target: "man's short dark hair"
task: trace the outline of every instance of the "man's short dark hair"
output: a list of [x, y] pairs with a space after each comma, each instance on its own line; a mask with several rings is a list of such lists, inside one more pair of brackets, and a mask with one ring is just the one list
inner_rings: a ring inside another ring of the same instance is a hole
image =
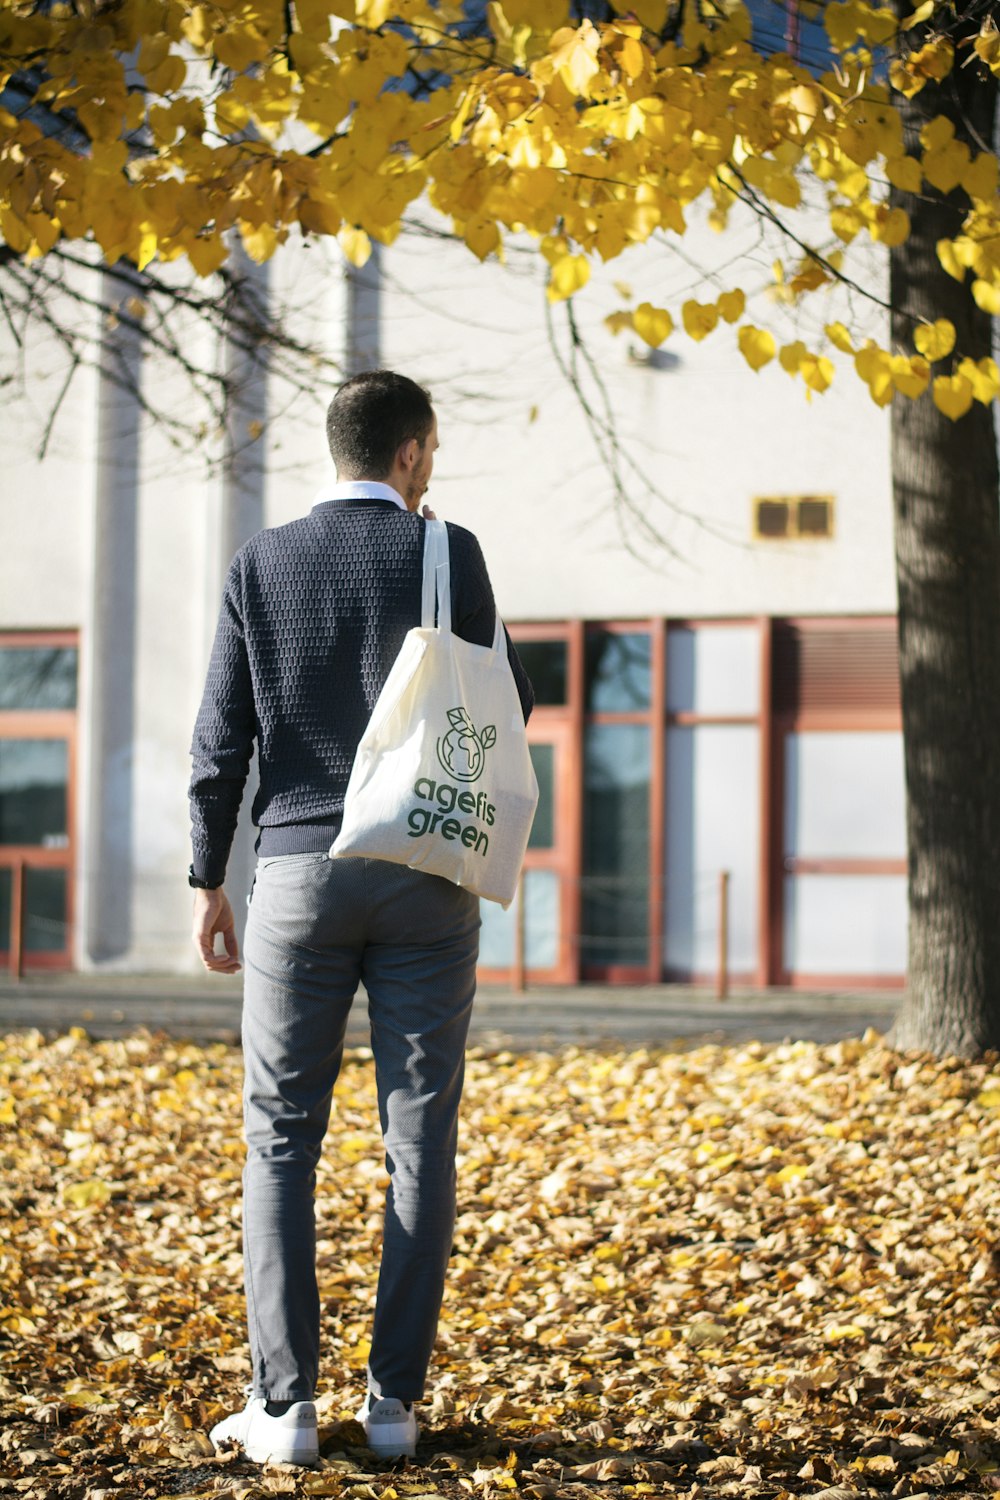
[[395, 372], [380, 370], [360, 373], [351, 378], [338, 389], [328, 409], [326, 426], [330, 451], [339, 474], [376, 480], [387, 478], [399, 447], [414, 438], [423, 446], [431, 430], [434, 414], [429, 393], [414, 381]]

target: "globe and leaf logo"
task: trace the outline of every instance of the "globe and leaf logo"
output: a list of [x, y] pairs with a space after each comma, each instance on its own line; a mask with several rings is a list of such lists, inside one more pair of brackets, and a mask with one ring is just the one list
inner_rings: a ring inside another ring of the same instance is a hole
[[442, 766], [455, 780], [469, 783], [479, 779], [485, 766], [486, 751], [494, 745], [497, 739], [495, 726], [489, 724], [478, 733], [467, 711], [461, 706], [448, 711], [448, 719], [452, 727], [447, 734], [437, 741], [437, 755]]

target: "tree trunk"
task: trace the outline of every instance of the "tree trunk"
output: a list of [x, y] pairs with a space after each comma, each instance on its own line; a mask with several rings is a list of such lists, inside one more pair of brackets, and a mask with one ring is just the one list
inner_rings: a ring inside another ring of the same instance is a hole
[[[971, 1058], [1000, 1045], [1000, 499], [994, 410], [978, 402], [955, 423], [938, 411], [929, 391], [915, 402], [897, 394], [892, 405], [892, 452], [901, 680], [908, 812], [909, 976], [907, 997], [888, 1039], [894, 1047]], [[894, 191], [892, 198], [910, 214], [912, 229], [907, 242], [891, 251], [890, 277], [893, 349], [912, 355], [914, 321], [948, 318], [957, 330], [955, 357], [978, 359], [991, 354], [991, 320], [971, 298], [971, 275], [961, 284], [944, 271], [935, 252], [937, 240], [956, 236], [970, 204], [962, 189], [944, 195], [926, 183], [920, 195]], [[906, 151], [919, 155], [919, 129], [937, 115], [946, 115], [974, 154], [993, 149], [997, 80], [977, 63], [962, 67], [970, 49], [958, 47], [955, 70], [939, 85], [930, 83], [910, 100], [893, 95], [904, 121]], [[953, 40], [978, 33], [980, 7], [959, 2], [947, 25]], [[951, 373], [951, 356], [932, 367], [932, 376]], [[896, 0], [897, 15], [908, 16], [915, 7], [906, 0]], [[924, 25], [908, 33], [917, 46], [928, 32]]]

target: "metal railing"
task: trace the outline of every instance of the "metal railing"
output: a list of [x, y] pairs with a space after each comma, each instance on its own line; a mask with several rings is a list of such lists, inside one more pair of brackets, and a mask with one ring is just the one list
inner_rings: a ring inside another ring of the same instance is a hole
[[[8, 968], [12, 980], [19, 981], [24, 977], [25, 931], [26, 923], [25, 892], [27, 861], [22, 857], [16, 857], [3, 866], [11, 871], [11, 895], [8, 952]], [[716, 997], [721, 1001], [729, 997], [729, 982], [730, 872], [723, 870], [717, 876], [718, 901], [716, 931], [717, 936]], [[526, 986], [527, 954], [527, 904], [525, 900], [525, 872], [521, 873], [514, 905], [514, 952], [511, 966], [512, 986], [516, 992], [525, 992]], [[585, 935], [576, 933], [573, 939], [579, 944]]]
[[[721, 869], [716, 878], [718, 899], [716, 928], [717, 952], [715, 993], [718, 1000], [726, 1000], [729, 995], [730, 897], [731, 871]], [[526, 988], [526, 921], [525, 876], [527, 872], [522, 870], [515, 899], [514, 952], [511, 967], [511, 984], [515, 992], [524, 992]], [[614, 879], [603, 883], [621, 886], [632, 882]], [[576, 933], [573, 940], [579, 945], [584, 939], [584, 933]], [[558, 935], [548, 932], [549, 936]]]

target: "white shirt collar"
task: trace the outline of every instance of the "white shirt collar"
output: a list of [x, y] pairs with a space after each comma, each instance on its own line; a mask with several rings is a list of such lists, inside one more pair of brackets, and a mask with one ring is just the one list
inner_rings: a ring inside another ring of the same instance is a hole
[[375, 499], [391, 501], [404, 511], [408, 509], [403, 498], [395, 488], [385, 483], [367, 480], [344, 482], [338, 482], [330, 480], [322, 487], [313, 502], [313, 506], [336, 500], [352, 500]]

